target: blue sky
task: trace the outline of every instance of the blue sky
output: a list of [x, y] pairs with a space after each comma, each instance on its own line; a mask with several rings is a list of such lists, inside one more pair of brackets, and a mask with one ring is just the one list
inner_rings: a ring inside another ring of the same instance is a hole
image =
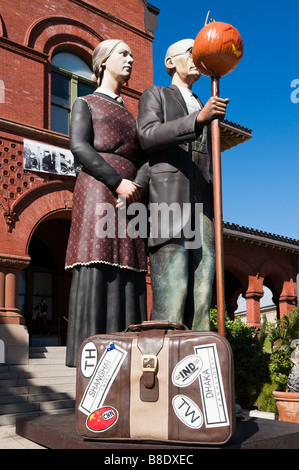
[[[299, 184], [298, 180], [299, 168], [299, 86], [298, 9], [293, 2], [287, 0], [277, 6], [268, 0], [260, 1], [253, 0], [249, 2], [192, 0], [182, 2], [171, 0], [151, 0], [151, 4], [159, 8], [158, 24], [153, 45], [154, 81], [156, 85], [166, 86], [170, 85], [170, 78], [164, 68], [164, 56], [169, 45], [183, 38], [194, 38], [204, 25], [206, 14], [210, 10], [210, 18], [231, 24], [239, 30], [244, 42], [244, 55], [237, 68], [232, 73], [220, 79], [220, 96], [230, 98], [226, 119], [252, 129], [252, 140], [222, 153], [223, 220], [229, 222], [299, 240]], [[210, 79], [202, 76], [192, 89], [205, 102], [210, 98]], [[290, 86], [293, 80], [297, 80], [296, 88]], [[295, 99], [298, 103], [291, 102], [292, 91]]]

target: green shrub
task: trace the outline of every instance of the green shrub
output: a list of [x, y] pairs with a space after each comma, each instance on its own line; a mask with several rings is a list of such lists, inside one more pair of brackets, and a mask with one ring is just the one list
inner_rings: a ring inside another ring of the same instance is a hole
[[299, 338], [299, 306], [287, 314], [281, 319], [276, 321], [275, 324], [268, 323], [264, 317], [263, 328], [267, 333], [264, 337], [264, 350], [269, 351], [269, 372], [270, 378], [269, 382], [264, 385], [257, 399], [257, 406], [262, 411], [277, 412], [276, 403], [272, 393], [273, 390], [286, 391], [288, 377], [294, 364], [290, 361], [291, 351], [290, 345], [293, 339]]
[[257, 406], [260, 411], [270, 412], [272, 413], [276, 413], [278, 412], [277, 408], [276, 401], [272, 393], [275, 389], [276, 389], [274, 384], [269, 383], [265, 383], [262, 388], [260, 393], [256, 401]]
[[290, 347], [292, 340], [299, 338], [299, 306], [291, 311], [286, 314], [273, 325], [269, 324], [269, 338], [272, 345], [273, 352], [277, 349], [282, 349], [285, 347]]
[[285, 347], [285, 348], [274, 351], [271, 355], [269, 363], [269, 369], [271, 380], [274, 386], [275, 386], [275, 390], [282, 391], [286, 391], [288, 377], [293, 365], [292, 361], [290, 360], [291, 352], [290, 347]]
[[[226, 337], [232, 349], [234, 358], [236, 402], [243, 408], [248, 409], [252, 409], [255, 402], [264, 384], [269, 381], [269, 371], [267, 363], [268, 356], [263, 352], [263, 343], [259, 339], [257, 328], [249, 327], [239, 318], [233, 321], [226, 316], [225, 321]], [[217, 332], [217, 310], [213, 309], [211, 312], [211, 329]]]

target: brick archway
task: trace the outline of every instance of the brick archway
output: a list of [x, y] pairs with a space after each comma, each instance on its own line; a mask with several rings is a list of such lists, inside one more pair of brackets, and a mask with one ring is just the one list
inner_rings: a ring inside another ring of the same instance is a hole
[[10, 233], [6, 235], [11, 239], [10, 248], [10, 253], [0, 256], [0, 323], [7, 323], [24, 324], [24, 319], [20, 314], [18, 306], [19, 278], [20, 272], [28, 266], [30, 262], [30, 258], [28, 254], [30, 241], [34, 232], [42, 222], [51, 218], [67, 217], [71, 217], [72, 200], [74, 181], [55, 181], [42, 184], [27, 191], [15, 201], [11, 208], [12, 220], [10, 226]]
[[[66, 341], [69, 295], [72, 277], [72, 273], [65, 270], [65, 259], [71, 221], [71, 211], [62, 209], [54, 212], [43, 218], [34, 229], [31, 235], [28, 249], [28, 253], [30, 257], [30, 265], [22, 272], [23, 298], [23, 314], [32, 345], [35, 341], [40, 342], [40, 335], [50, 335], [52, 343], [56, 344], [65, 345]], [[46, 331], [36, 322], [34, 312], [34, 307], [39, 303], [41, 298], [45, 299], [48, 307]]]
[[248, 274], [254, 274], [254, 267], [251, 262], [247, 260], [243, 257], [241, 253], [237, 254], [229, 251], [225, 251], [224, 256], [225, 270], [232, 272], [239, 280], [242, 286], [242, 290], [246, 291], [248, 286]]
[[264, 295], [264, 286], [269, 287], [273, 295], [273, 301], [277, 308], [278, 318], [293, 309], [297, 301], [297, 295], [296, 276], [298, 276], [298, 269], [297, 262], [299, 241], [291, 239], [232, 224], [224, 223], [224, 270], [234, 274], [242, 286], [233, 293], [230, 286], [226, 287], [226, 305], [228, 313], [233, 317], [234, 305], [239, 291], [246, 300], [247, 325], [259, 327], [261, 323], [260, 300]]
[[230, 318], [233, 319], [234, 317], [234, 313], [237, 308], [237, 301], [240, 294], [242, 294], [244, 298], [248, 289], [249, 278], [249, 274], [254, 274], [254, 267], [247, 260], [243, 258], [241, 253], [237, 254], [231, 252], [225, 251], [224, 255], [225, 273], [225, 297], [226, 309]]
[[55, 17], [50, 17], [40, 18], [33, 23], [31, 25], [27, 30], [24, 40], [24, 45], [49, 55], [55, 47], [64, 43], [77, 44], [82, 50], [82, 46], [91, 53], [98, 43], [103, 40], [103, 36], [100, 35], [91, 28], [83, 23], [77, 20], [63, 16], [59, 16]]
[[72, 180], [70, 181], [56, 181], [44, 183], [29, 190], [14, 203], [12, 207], [15, 221], [14, 228], [14, 238], [18, 254], [28, 256], [28, 248], [32, 235], [39, 224], [49, 218], [54, 218], [67, 212], [71, 215], [73, 191], [75, 182]]

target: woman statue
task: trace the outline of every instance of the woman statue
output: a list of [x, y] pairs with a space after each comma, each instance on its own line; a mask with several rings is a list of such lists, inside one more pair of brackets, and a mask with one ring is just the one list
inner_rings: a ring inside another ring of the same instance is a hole
[[131, 75], [133, 59], [130, 47], [121, 40], [106, 40], [98, 45], [93, 54], [93, 78], [98, 87], [93, 94], [78, 98], [73, 105], [70, 130], [70, 149], [82, 166], [76, 182], [73, 199], [72, 221], [66, 256], [66, 269], [73, 270], [69, 309], [66, 365], [76, 366], [78, 349], [84, 340], [94, 334], [122, 331], [129, 325], [146, 320], [146, 291], [145, 274], [147, 270], [147, 262], [145, 241], [139, 237], [130, 238], [127, 233], [118, 234], [118, 219], [125, 216], [125, 225], [129, 221], [118, 206], [140, 201], [147, 185], [148, 171], [145, 157], [138, 145], [136, 137], [136, 120], [126, 108], [120, 96], [122, 85], [128, 81]]

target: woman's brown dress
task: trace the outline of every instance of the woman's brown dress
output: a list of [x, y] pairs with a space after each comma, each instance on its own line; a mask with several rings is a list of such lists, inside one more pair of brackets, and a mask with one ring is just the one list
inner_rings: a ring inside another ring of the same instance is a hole
[[[75, 156], [83, 165], [76, 182], [73, 198], [72, 220], [66, 256], [66, 269], [73, 271], [69, 308], [66, 365], [75, 366], [79, 347], [84, 340], [93, 334], [123, 331], [127, 326], [146, 320], [146, 291], [145, 274], [147, 270], [147, 262], [145, 241], [140, 238], [130, 238], [126, 232], [118, 233], [118, 212], [115, 207], [117, 199], [115, 189], [122, 178], [138, 181], [138, 168], [144, 174], [143, 160], [136, 142], [136, 120], [126, 108], [109, 97], [95, 93], [76, 100], [73, 110], [79, 120], [87, 130], [83, 135], [84, 145], [91, 145], [98, 153], [100, 171], [94, 172], [84, 166], [84, 155], [77, 152]], [[71, 129], [71, 140], [76, 124]]]

